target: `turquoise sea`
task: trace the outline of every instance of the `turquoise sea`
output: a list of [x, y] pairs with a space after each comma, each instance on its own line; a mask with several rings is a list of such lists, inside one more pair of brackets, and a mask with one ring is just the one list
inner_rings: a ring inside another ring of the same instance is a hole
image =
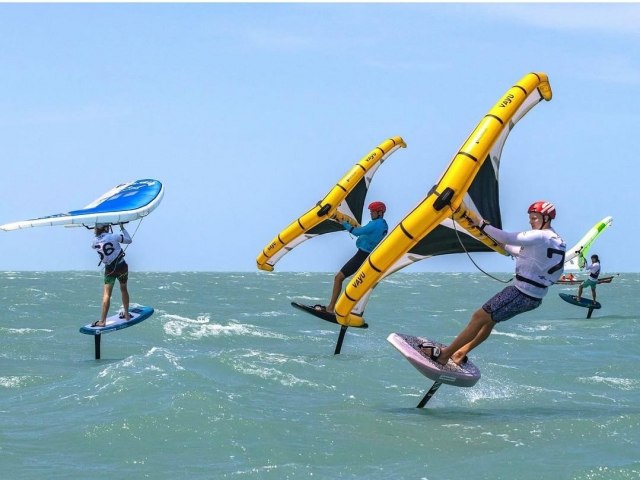
[[[556, 293], [576, 289], [554, 286], [540, 308], [502, 324], [471, 356], [483, 376], [473, 388], [442, 386], [424, 409], [414, 408], [432, 383], [401, 357], [385, 338], [393, 331], [427, 336], [449, 342], [467, 322], [472, 311], [503, 286], [481, 274], [397, 273], [377, 287], [366, 311], [369, 330], [349, 329], [340, 356], [333, 355], [338, 328], [289, 307], [292, 300], [327, 303], [333, 273], [131, 273], [131, 302], [153, 306], [156, 314], [137, 326], [103, 336], [101, 360], [94, 360], [93, 337], [78, 333], [79, 326], [99, 318], [101, 287], [100, 272], [1, 272], [0, 277], [0, 473], [6, 479], [290, 479], [301, 478], [328, 479], [640, 479], [640, 274], [622, 274], [597, 290], [603, 308], [586, 320], [586, 311], [563, 302]], [[121, 301], [115, 290], [112, 314]]]

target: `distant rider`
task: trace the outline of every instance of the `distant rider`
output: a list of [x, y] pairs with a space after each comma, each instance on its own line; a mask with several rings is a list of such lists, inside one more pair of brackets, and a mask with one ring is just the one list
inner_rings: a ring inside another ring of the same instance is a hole
[[583, 288], [587, 287], [591, 288], [593, 302], [596, 303], [596, 288], [601, 269], [598, 255], [591, 255], [591, 265], [589, 265], [585, 258], [585, 264], [584, 268], [588, 273], [588, 278], [579, 286], [578, 293], [576, 298], [579, 302], [582, 296]]
[[486, 234], [504, 246], [505, 250], [516, 258], [516, 272], [514, 285], [508, 286], [490, 299], [479, 309], [475, 311], [468, 324], [449, 346], [441, 348], [430, 343], [424, 343], [421, 347], [426, 354], [441, 365], [446, 365], [450, 358], [457, 364], [462, 364], [471, 350], [486, 340], [497, 323], [507, 320], [517, 315], [539, 307], [549, 288], [563, 273], [566, 245], [562, 238], [551, 228], [551, 220], [556, 218], [556, 211], [553, 204], [539, 200], [529, 207], [528, 212], [531, 230], [518, 233], [509, 233], [493, 227], [483, 220], [477, 227]]
[[339, 272], [335, 274], [331, 299], [326, 308], [327, 313], [334, 313], [335, 304], [342, 289], [342, 284], [345, 279], [353, 275], [359, 268], [371, 252], [386, 235], [388, 232], [388, 226], [386, 221], [383, 217], [386, 211], [386, 206], [383, 202], [377, 201], [373, 201], [368, 207], [371, 217], [371, 221], [365, 225], [360, 227], [355, 227], [345, 221], [342, 224], [346, 231], [358, 237], [356, 241], [357, 252], [350, 260], [346, 262]]
[[131, 244], [132, 240], [129, 234], [125, 229], [122, 223], [119, 224], [121, 232], [118, 234], [111, 233], [111, 228], [109, 224], [97, 224], [94, 230], [95, 238], [92, 243], [92, 247], [98, 254], [100, 258], [100, 263], [105, 265], [104, 276], [104, 283], [102, 304], [101, 319], [93, 323], [92, 326], [97, 327], [105, 326], [110, 304], [111, 297], [116, 278], [119, 282], [123, 306], [123, 310], [119, 315], [120, 317], [130, 321], [129, 308], [129, 295], [127, 287], [128, 275], [128, 266], [124, 258], [125, 254], [120, 244]]

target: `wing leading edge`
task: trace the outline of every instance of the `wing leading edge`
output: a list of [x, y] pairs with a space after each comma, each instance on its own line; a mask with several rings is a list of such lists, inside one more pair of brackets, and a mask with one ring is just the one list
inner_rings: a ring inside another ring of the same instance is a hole
[[158, 180], [148, 179], [142, 179], [116, 186], [83, 208], [63, 213], [0, 225], [0, 230], [8, 231], [41, 226], [82, 226], [93, 227], [96, 223], [111, 224], [123, 223], [136, 220], [148, 215], [160, 204], [164, 194], [164, 186]]
[[612, 225], [613, 217], [611, 216], [607, 216], [596, 224], [571, 248], [567, 250], [564, 267], [565, 271], [578, 271], [584, 268], [586, 258], [591, 247], [600, 234], [607, 228]]

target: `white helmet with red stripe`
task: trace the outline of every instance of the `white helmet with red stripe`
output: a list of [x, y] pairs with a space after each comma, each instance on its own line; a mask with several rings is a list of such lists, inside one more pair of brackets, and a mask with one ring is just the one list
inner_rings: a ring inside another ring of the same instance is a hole
[[552, 203], [544, 201], [539, 201], [532, 203], [528, 210], [528, 213], [538, 213], [543, 215], [548, 215], [551, 219], [555, 219], [556, 215], [556, 211], [555, 207]]

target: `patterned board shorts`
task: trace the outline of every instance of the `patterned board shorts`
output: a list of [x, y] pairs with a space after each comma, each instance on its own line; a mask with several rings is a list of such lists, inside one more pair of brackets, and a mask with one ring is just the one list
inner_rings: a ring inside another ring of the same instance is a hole
[[542, 299], [537, 299], [524, 294], [518, 290], [515, 286], [508, 286], [500, 292], [495, 295], [482, 306], [483, 310], [489, 314], [494, 322], [500, 322], [505, 321], [517, 315], [534, 309], [540, 306]]
[[583, 289], [584, 288], [586, 287], [590, 287], [594, 289], [597, 285], [597, 280], [595, 280], [588, 278], [590, 279], [586, 279], [582, 284]]
[[105, 267], [104, 280], [104, 284], [109, 284], [114, 285], [117, 278], [121, 283], [126, 283], [128, 279], [128, 267], [127, 263], [123, 260], [115, 266], [115, 268], [110, 265]]

